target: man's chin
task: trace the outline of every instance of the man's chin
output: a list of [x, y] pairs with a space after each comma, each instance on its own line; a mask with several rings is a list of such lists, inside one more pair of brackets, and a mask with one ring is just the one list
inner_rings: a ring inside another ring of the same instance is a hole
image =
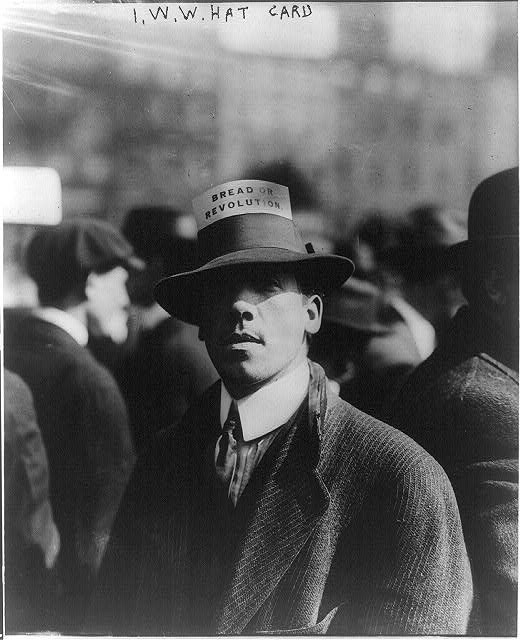
[[229, 391], [232, 388], [249, 389], [254, 390], [260, 387], [264, 382], [264, 377], [258, 369], [250, 360], [243, 360], [221, 367], [219, 373]]
[[115, 328], [109, 332], [109, 338], [116, 344], [120, 345], [125, 343], [128, 337], [128, 327], [123, 328]]
[[107, 338], [117, 345], [120, 345], [125, 343], [128, 337], [128, 326], [126, 320], [124, 321], [115, 321], [102, 324], [98, 324], [95, 328], [90, 325], [89, 330], [95, 337]]

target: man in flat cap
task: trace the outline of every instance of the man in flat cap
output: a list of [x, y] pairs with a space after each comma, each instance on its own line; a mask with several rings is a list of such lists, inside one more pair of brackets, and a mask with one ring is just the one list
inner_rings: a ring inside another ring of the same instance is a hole
[[308, 342], [321, 326], [322, 302], [319, 293], [341, 285], [353, 272], [353, 264], [345, 257], [307, 251], [292, 221], [287, 187], [255, 180], [239, 180], [216, 187], [193, 201], [198, 223], [199, 268], [161, 280], [155, 290], [157, 301], [172, 314], [196, 325], [221, 378], [190, 408], [178, 427], [161, 432], [149, 452], [138, 462], [118, 514], [103, 565], [87, 631], [126, 635], [317, 634], [465, 633], [472, 604], [471, 576], [453, 491], [443, 471], [431, 457], [407, 437], [328, 393], [324, 370], [307, 359]]
[[462, 268], [462, 289], [469, 303], [458, 311], [444, 340], [430, 357], [411, 376], [397, 398], [391, 422], [413, 437], [441, 463], [453, 484], [459, 506], [468, 552], [472, 565], [476, 595], [481, 609], [481, 634], [494, 636], [516, 635], [517, 597], [518, 435], [518, 167], [494, 174], [478, 185], [470, 200], [468, 218], [468, 240], [452, 247], [447, 258]]
[[57, 569], [62, 586], [63, 595], [49, 616], [52, 631], [73, 632], [79, 628], [87, 599], [102, 558], [112, 523], [134, 462], [133, 448], [126, 409], [117, 385], [108, 371], [95, 360], [86, 347], [90, 334], [110, 336], [115, 342], [126, 338], [128, 297], [125, 284], [129, 269], [138, 266], [131, 247], [119, 232], [107, 223], [91, 219], [65, 221], [55, 227], [39, 228], [27, 248], [27, 269], [37, 286], [41, 307], [27, 311], [17, 309], [5, 311], [5, 365], [27, 382], [32, 393], [39, 424], [49, 460], [51, 500], [61, 543]]

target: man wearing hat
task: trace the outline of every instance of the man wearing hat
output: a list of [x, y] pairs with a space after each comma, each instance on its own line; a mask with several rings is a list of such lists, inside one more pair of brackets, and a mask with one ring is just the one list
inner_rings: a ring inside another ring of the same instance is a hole
[[325, 300], [322, 327], [310, 345], [310, 358], [322, 365], [328, 378], [337, 385], [339, 396], [373, 417], [385, 420], [389, 404], [404, 381], [421, 361], [412, 333], [401, 316], [378, 287], [367, 280], [351, 277], [341, 288], [330, 293]]
[[5, 311], [5, 365], [25, 380], [31, 390], [39, 423], [49, 460], [51, 501], [62, 544], [57, 567], [64, 594], [51, 613], [51, 630], [69, 632], [79, 629], [85, 604], [102, 557], [116, 512], [134, 462], [133, 448], [126, 409], [117, 385], [108, 371], [95, 360], [86, 347], [90, 334], [105, 335], [116, 341], [125, 340], [128, 300], [125, 284], [129, 269], [138, 266], [131, 247], [113, 227], [99, 220], [77, 219], [38, 230], [29, 244], [26, 255], [28, 272], [36, 283], [41, 307], [29, 310], [14, 309]]
[[516, 635], [517, 591], [518, 445], [518, 167], [494, 174], [478, 185], [470, 200], [468, 219], [468, 240], [453, 247], [447, 258], [461, 265], [463, 291], [469, 304], [458, 311], [445, 338], [429, 359], [422, 364], [409, 379], [396, 400], [392, 422], [415, 439], [441, 463], [453, 484], [459, 507], [481, 612], [481, 632], [486, 635]]
[[288, 189], [282, 185], [243, 179], [215, 187], [193, 201], [198, 221], [199, 268], [163, 279], [154, 290], [159, 304], [181, 319], [198, 325], [210, 356], [221, 378], [190, 408], [178, 427], [162, 431], [146, 455], [138, 462], [116, 520], [86, 631], [125, 635], [320, 634], [465, 633], [472, 604], [471, 577], [454, 496], [444, 472], [427, 453], [402, 434], [368, 416], [328, 392], [323, 369], [307, 359], [308, 342], [320, 327], [323, 303], [319, 294], [342, 284], [353, 272], [352, 262], [341, 256], [307, 252], [292, 220]]

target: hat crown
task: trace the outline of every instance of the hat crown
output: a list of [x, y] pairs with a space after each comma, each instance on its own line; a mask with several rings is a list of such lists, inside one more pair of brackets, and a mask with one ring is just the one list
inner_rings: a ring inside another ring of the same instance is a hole
[[519, 215], [519, 183], [518, 166], [495, 174], [482, 181], [476, 188], [470, 200], [468, 215], [468, 240], [484, 240], [496, 238], [518, 237]]
[[236, 180], [219, 185], [207, 191], [193, 200], [193, 208], [198, 227], [198, 244], [200, 264], [204, 264], [219, 257], [243, 251], [270, 249], [275, 248], [305, 254], [306, 250], [299, 232], [293, 222], [288, 187], [271, 182], [256, 180]]

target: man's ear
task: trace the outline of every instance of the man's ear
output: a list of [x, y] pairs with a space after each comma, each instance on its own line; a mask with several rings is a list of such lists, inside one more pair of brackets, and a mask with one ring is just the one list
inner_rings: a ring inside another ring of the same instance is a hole
[[306, 298], [305, 307], [306, 314], [307, 314], [305, 326], [305, 331], [309, 334], [315, 334], [320, 330], [323, 311], [323, 303], [321, 297], [315, 294]]
[[94, 272], [90, 272], [87, 277], [85, 283], [84, 291], [84, 295], [86, 299], [90, 299], [91, 294], [95, 290], [97, 286], [98, 280], [97, 274]]
[[496, 306], [500, 307], [504, 306], [507, 302], [506, 288], [504, 286], [503, 278], [497, 269], [492, 268], [484, 277], [484, 285], [487, 295]]

